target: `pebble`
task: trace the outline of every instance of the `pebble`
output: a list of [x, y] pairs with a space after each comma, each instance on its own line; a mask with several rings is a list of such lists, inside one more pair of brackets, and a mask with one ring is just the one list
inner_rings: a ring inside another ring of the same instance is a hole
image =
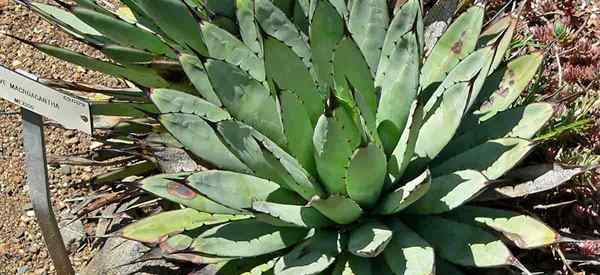
[[24, 274], [28, 272], [29, 272], [29, 267], [25, 266], [21, 266], [23, 267], [19, 267], [17, 271], [17, 274]]
[[26, 211], [26, 216], [29, 217], [33, 217], [35, 216], [35, 212], [33, 210], [30, 210]]
[[70, 175], [72, 172], [72, 167], [69, 165], [61, 165], [59, 169], [59, 172], [64, 175]]
[[25, 211], [32, 210], [33, 208], [33, 206], [31, 202], [29, 202], [25, 203], [22, 207], [22, 210]]
[[79, 139], [78, 137], [75, 137], [67, 139], [65, 143], [68, 145], [73, 145], [79, 143]]
[[25, 234], [25, 230], [23, 228], [19, 228], [15, 233], [15, 236], [17, 239], [22, 238]]

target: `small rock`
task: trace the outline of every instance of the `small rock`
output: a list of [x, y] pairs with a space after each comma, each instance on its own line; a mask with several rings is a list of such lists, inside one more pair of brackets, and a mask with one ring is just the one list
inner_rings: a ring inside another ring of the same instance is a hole
[[72, 167], [69, 165], [61, 165], [59, 169], [59, 172], [64, 175], [70, 175], [72, 172]]
[[35, 255], [36, 254], [39, 252], [40, 248], [39, 246], [34, 244], [35, 245], [30, 246], [28, 250], [28, 252]]
[[27, 266], [21, 266], [23, 267], [19, 267], [17, 270], [17, 274], [24, 274], [28, 272], [29, 272], [29, 267]]
[[60, 222], [60, 232], [62, 236], [64, 244], [68, 248], [77, 249], [84, 238], [86, 234], [84, 230], [84, 226], [80, 219], [74, 220], [76, 221], [66, 220]]
[[34, 217], [35, 215], [35, 214], [34, 210], [30, 210], [26, 211], [26, 216], [29, 217]]
[[92, 142], [91, 143], [89, 147], [90, 150], [93, 150], [98, 148], [104, 145], [105, 144], [100, 142], [94, 141]]
[[25, 233], [25, 229], [21, 227], [18, 227], [15, 233], [15, 237], [18, 239], [22, 238], [23, 236], [24, 238]]
[[25, 211], [32, 210], [33, 208], [33, 206], [31, 202], [27, 202], [29, 203], [25, 203], [22, 207], [22, 210]]
[[71, 138], [70, 138], [65, 141], [66, 144], [71, 145], [79, 143], [79, 138], [75, 137]]

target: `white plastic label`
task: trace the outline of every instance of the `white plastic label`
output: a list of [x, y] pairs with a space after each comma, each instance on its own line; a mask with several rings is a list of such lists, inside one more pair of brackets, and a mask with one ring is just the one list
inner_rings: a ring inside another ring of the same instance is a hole
[[74, 96], [63, 93], [50, 88], [22, 74], [12, 71], [0, 66], [0, 97], [38, 114], [53, 120], [62, 125], [66, 128], [79, 130], [88, 134], [92, 134], [92, 125], [90, 107], [89, 103]]

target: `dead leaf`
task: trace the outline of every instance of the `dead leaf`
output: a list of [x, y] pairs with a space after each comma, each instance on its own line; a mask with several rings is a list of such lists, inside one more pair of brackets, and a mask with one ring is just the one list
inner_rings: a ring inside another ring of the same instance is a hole
[[515, 185], [505, 185], [489, 189], [476, 199], [478, 201], [486, 201], [521, 197], [546, 191], [553, 189], [569, 181], [576, 176], [591, 170], [598, 168], [598, 165], [583, 167], [582, 166], [568, 167], [557, 163], [552, 164], [546, 164], [536, 165], [514, 170], [505, 175], [503, 179], [510, 183], [518, 183]]

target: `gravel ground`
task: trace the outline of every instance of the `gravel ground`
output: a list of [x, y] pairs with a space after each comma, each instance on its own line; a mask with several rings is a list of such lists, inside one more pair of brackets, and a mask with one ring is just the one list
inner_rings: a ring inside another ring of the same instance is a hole
[[[54, 274], [53, 268], [32, 211], [27, 187], [24, 181], [24, 175], [21, 122], [19, 115], [0, 115], [0, 274]], [[118, 80], [78, 67], [74, 66], [37, 52], [30, 47], [0, 35], [0, 64], [12, 69], [22, 69], [43, 77], [107, 85], [119, 85]], [[66, 34], [60, 32], [58, 28], [49, 24], [33, 13], [9, 0], [0, 0], [0, 30], [30, 40], [49, 43], [92, 54], [92, 50], [76, 41], [71, 40]], [[57, 214], [66, 212], [75, 205], [66, 200], [84, 195], [87, 191], [85, 182], [93, 176], [92, 169], [77, 167], [63, 166], [51, 168], [49, 173], [54, 209]], [[45, 128], [48, 155], [66, 155], [84, 153], [89, 149], [91, 140], [89, 136], [51, 126]], [[80, 270], [90, 258], [92, 254], [91, 246], [85, 243], [71, 251], [71, 258], [76, 270]], [[0, 112], [19, 112], [15, 106], [0, 99]]]

